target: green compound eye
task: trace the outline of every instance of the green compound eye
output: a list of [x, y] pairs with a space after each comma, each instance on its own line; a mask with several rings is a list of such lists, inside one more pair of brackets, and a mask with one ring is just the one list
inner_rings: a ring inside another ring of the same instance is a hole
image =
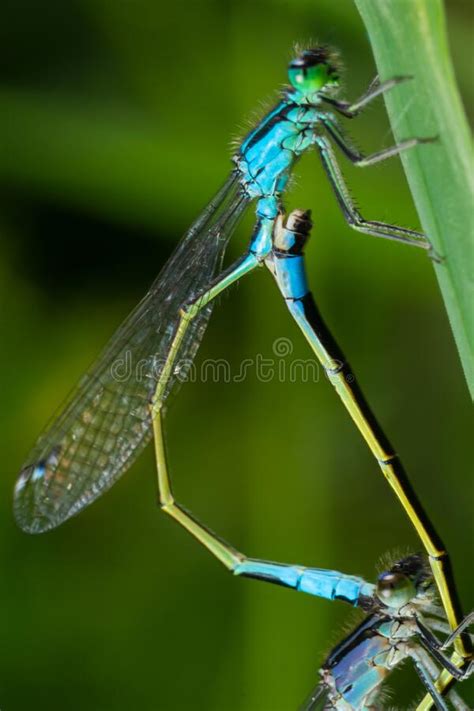
[[337, 84], [337, 76], [333, 75], [327, 65], [320, 65], [304, 69], [290, 67], [288, 73], [290, 82], [294, 88], [305, 94], [317, 92], [327, 85], [333, 85]]
[[376, 594], [381, 601], [389, 607], [400, 608], [416, 596], [416, 589], [412, 580], [403, 574], [394, 572], [385, 572], [380, 575], [377, 582]]
[[327, 48], [315, 48], [317, 49], [307, 50], [303, 52], [289, 64], [288, 74], [291, 85], [297, 90], [303, 94], [312, 94], [319, 91], [326, 86], [337, 86], [339, 77], [337, 71], [330, 61], [331, 57], [330, 52]]

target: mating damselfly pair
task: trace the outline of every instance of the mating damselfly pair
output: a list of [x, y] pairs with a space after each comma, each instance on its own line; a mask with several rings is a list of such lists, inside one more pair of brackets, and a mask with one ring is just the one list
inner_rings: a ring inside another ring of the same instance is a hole
[[[423, 709], [434, 703], [445, 709], [442, 695], [455, 679], [463, 679], [469, 668], [469, 638], [462, 632], [469, 619], [463, 622], [446, 551], [412, 489], [400, 461], [382, 431], [361, 392], [342, 353], [324, 323], [307, 284], [304, 268], [303, 246], [310, 232], [309, 214], [296, 210], [285, 222], [282, 197], [297, 159], [313, 148], [319, 155], [347, 222], [358, 231], [430, 249], [429, 241], [419, 232], [363, 218], [351, 198], [332, 147], [334, 142], [351, 162], [360, 166], [372, 165], [429, 139], [413, 139], [365, 158], [348, 143], [335, 114], [354, 118], [371, 100], [405, 80], [401, 77], [384, 82], [374, 81], [359, 101], [351, 103], [335, 99], [339, 68], [330, 50], [321, 47], [300, 52], [289, 66], [290, 85], [282, 99], [242, 143], [234, 158], [235, 166], [228, 180], [187, 233], [143, 300], [121, 326], [30, 455], [16, 484], [14, 512], [21, 527], [34, 534], [53, 528], [80, 511], [114, 483], [154, 435], [161, 506], [190, 531], [229, 568], [240, 574], [236, 566], [245, 559], [199, 523], [173, 500], [163, 441], [163, 419], [165, 402], [177, 380], [179, 363], [193, 359], [208, 323], [214, 298], [255, 268], [268, 267], [290, 311], [371, 450], [385, 476], [414, 525], [425, 549], [451, 634], [447, 643], [455, 645], [452, 662], [439, 650], [444, 646], [425, 634], [430, 652], [444, 671], [434, 687], [437, 669], [416, 659], [428, 692]], [[256, 224], [246, 254], [222, 273], [221, 268], [226, 246], [247, 206], [255, 202]], [[334, 694], [326, 681], [327, 708], [363, 708], [368, 698], [374, 704], [381, 683], [392, 662], [381, 662], [381, 672], [351, 705], [335, 681]], [[429, 576], [422, 561], [416, 564], [399, 562], [411, 593], [401, 607], [417, 597]], [[113, 365], [126, 355], [141, 365], [140, 378], [115, 379]], [[378, 636], [392, 640], [394, 634], [383, 627], [386, 618], [390, 624], [405, 613], [389, 605], [375, 625]], [[412, 614], [418, 626], [407, 637], [417, 653], [424, 642], [422, 618]], [[378, 611], [380, 599], [370, 587], [373, 606], [365, 609]], [[372, 661], [372, 651], [363, 648], [361, 657]], [[264, 570], [255, 571], [257, 577], [268, 579]], [[365, 674], [360, 673], [362, 687], [368, 682]], [[324, 580], [324, 570], [314, 575]], [[354, 593], [350, 602], [360, 604]], [[341, 657], [344, 663], [349, 658], [344, 651]]]

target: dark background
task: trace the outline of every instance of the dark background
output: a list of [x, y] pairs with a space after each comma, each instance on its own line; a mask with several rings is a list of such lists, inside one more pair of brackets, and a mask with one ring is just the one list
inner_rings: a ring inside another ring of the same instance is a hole
[[[332, 603], [249, 580], [233, 580], [206, 552], [156, 509], [153, 455], [151, 447], [107, 495], [62, 528], [35, 539], [16, 529], [11, 512], [11, 489], [26, 454], [50, 415], [160, 269], [188, 225], [220, 185], [229, 171], [230, 138], [246, 132], [254, 111], [282, 85], [294, 41], [314, 39], [339, 46], [345, 59], [347, 96], [358, 97], [375, 73], [366, 32], [351, 1], [171, 2], [107, 0], [6, 1], [0, 17], [0, 235], [2, 474], [0, 481], [0, 704], [3, 711], [121, 710], [284, 711], [295, 708], [315, 682], [317, 668], [354, 614], [341, 603]], [[244, 383], [200, 382], [184, 385], [168, 416], [168, 442], [178, 497], [204, 521], [248, 555], [335, 569], [373, 579], [379, 557], [386, 551], [420, 549], [417, 537], [328, 383], [291, 382], [288, 376], [261, 383], [253, 369]], [[472, 607], [472, 440], [468, 394], [431, 264], [423, 252], [357, 234], [346, 226], [316, 158], [310, 155], [301, 162], [287, 206], [312, 207], [315, 226], [307, 254], [313, 291], [377, 413], [398, 448], [421, 497], [451, 551], [463, 604]], [[275, 358], [272, 348], [277, 338], [289, 338], [294, 352], [284, 362], [311, 356], [268, 276], [261, 272], [239, 285], [217, 308], [198, 357], [229, 359], [234, 374], [245, 358]], [[365, 216], [419, 226], [399, 160], [363, 170], [343, 166]], [[471, 3], [448, 0], [448, 28], [457, 76], [468, 113], [473, 113]], [[371, 152], [392, 142], [382, 100], [349, 128], [360, 146]], [[422, 693], [410, 667], [393, 675], [394, 705], [407, 709]], [[244, 251], [252, 222], [249, 216], [231, 244], [229, 259]]]

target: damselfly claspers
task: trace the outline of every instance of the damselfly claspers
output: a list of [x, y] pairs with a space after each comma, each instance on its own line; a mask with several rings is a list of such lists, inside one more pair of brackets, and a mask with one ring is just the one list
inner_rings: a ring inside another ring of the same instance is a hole
[[[369, 166], [429, 139], [411, 139], [365, 158], [346, 141], [334, 112], [352, 119], [372, 100], [404, 80], [400, 77], [380, 83], [377, 79], [356, 103], [340, 101], [333, 95], [338, 85], [338, 65], [329, 49], [321, 47], [301, 52], [289, 65], [290, 86], [279, 103], [245, 139], [234, 157], [235, 167], [227, 181], [187, 233], [149, 291], [108, 344], [103, 353], [81, 381], [57, 418], [40, 438], [23, 467], [15, 489], [15, 514], [21, 528], [34, 534], [53, 528], [92, 502], [128, 468], [152, 436], [153, 422], [158, 419], [165, 401], [179, 374], [179, 363], [194, 357], [210, 315], [212, 298], [265, 261], [273, 249], [272, 239], [275, 223], [282, 208], [282, 196], [295, 163], [302, 154], [314, 147], [319, 155], [347, 222], [356, 230], [430, 249], [429, 241], [419, 232], [377, 221], [365, 220], [353, 203], [333, 151], [332, 140], [355, 165]], [[450, 625], [454, 629], [461, 620], [444, 548], [430, 527], [396, 457], [387, 445], [356, 387], [345, 388], [342, 369], [333, 373], [333, 357], [323, 344], [317, 348], [344, 401], [368, 441], [383, 470], [421, 536], [430, 560]], [[246, 256], [220, 276], [210, 289], [212, 279], [219, 272], [226, 246], [243, 212], [254, 201], [258, 223]], [[121, 380], [114, 366], [128, 356], [134, 365], [132, 376]], [[456, 641], [459, 653], [467, 657], [461, 638]]]

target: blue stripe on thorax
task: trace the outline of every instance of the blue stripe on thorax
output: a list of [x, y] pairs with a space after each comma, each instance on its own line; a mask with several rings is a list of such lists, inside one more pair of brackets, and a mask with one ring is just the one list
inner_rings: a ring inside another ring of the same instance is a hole
[[314, 141], [313, 126], [319, 119], [319, 113], [316, 107], [299, 105], [282, 101], [249, 135], [243, 142], [235, 159], [241, 175], [241, 180], [250, 198], [277, 194], [284, 190], [292, 166], [297, 159]]
[[257, 142], [264, 138], [273, 125], [283, 120], [294, 105], [289, 103], [286, 101], [282, 101], [268, 114], [263, 119], [246, 137], [240, 146], [239, 153], [244, 154]]

